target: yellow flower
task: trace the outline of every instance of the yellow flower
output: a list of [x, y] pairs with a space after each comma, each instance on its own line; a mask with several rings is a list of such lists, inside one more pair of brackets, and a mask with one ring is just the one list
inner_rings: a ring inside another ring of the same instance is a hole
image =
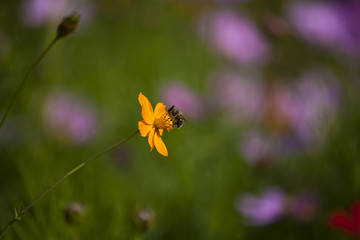
[[166, 147], [164, 143], [161, 138], [163, 133], [163, 129], [170, 131], [173, 127], [173, 123], [171, 118], [167, 111], [165, 110], [166, 106], [162, 103], [157, 103], [154, 112], [152, 106], [147, 97], [140, 93], [138, 99], [142, 109], [141, 113], [143, 118], [144, 119], [138, 122], [138, 126], [140, 133], [142, 137], [148, 137], [148, 142], [152, 151], [154, 145], [158, 152], [164, 156], [168, 156], [168, 152]]

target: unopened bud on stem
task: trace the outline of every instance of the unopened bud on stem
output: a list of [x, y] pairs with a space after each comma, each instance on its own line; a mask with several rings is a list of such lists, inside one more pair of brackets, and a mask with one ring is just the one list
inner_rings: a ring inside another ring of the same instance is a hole
[[57, 38], [60, 38], [65, 37], [73, 32], [78, 28], [78, 24], [80, 19], [80, 15], [75, 12], [73, 12], [73, 13], [63, 18], [57, 28]]
[[152, 226], [154, 224], [155, 218], [155, 214], [151, 209], [145, 208], [147, 209], [138, 209], [134, 211], [133, 216], [134, 223], [136, 228], [138, 232], [143, 233], [147, 232]]
[[84, 205], [82, 203], [78, 202], [72, 202], [68, 204], [67, 205], [64, 211], [65, 220], [71, 225], [77, 225], [81, 223], [86, 213], [86, 209]]

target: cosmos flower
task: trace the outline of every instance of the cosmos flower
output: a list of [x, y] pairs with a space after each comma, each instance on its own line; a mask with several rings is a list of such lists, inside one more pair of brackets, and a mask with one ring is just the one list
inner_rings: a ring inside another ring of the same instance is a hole
[[255, 131], [250, 131], [246, 134], [244, 134], [244, 138], [241, 142], [240, 153], [244, 156], [244, 160], [251, 164], [255, 164], [265, 162], [271, 159], [273, 159], [274, 155], [273, 151], [274, 147], [273, 141], [272, 141], [262, 134], [259, 133]]
[[309, 146], [313, 148], [316, 145], [324, 141], [329, 126], [335, 119], [336, 113], [337, 113], [341, 103], [341, 87], [336, 84], [338, 80], [330, 71], [318, 69], [304, 71], [301, 75], [296, 86], [296, 93], [295, 100], [297, 103], [293, 105], [293, 115], [292, 126], [297, 137], [304, 146]]
[[304, 223], [309, 222], [315, 219], [321, 208], [320, 201], [319, 197], [317, 193], [313, 191], [305, 191], [303, 192], [298, 194], [291, 198], [290, 197], [289, 205], [288, 209], [289, 207], [290, 214], [294, 217], [296, 221], [300, 223]]
[[200, 35], [203, 35], [204, 39], [210, 43], [219, 53], [235, 63], [248, 65], [261, 64], [267, 61], [270, 56], [271, 49], [264, 37], [253, 22], [245, 17], [243, 14], [239, 14], [229, 11], [222, 11], [212, 14], [209, 19], [201, 20], [199, 25]]
[[261, 107], [263, 99], [263, 87], [260, 80], [255, 76], [247, 76], [230, 71], [222, 72], [215, 75], [212, 87], [213, 99], [215, 100], [214, 105], [217, 105], [227, 111], [231, 118], [238, 122], [238, 120], [248, 120], [253, 121], [258, 117]]
[[239, 213], [247, 219], [246, 223], [250, 225], [257, 226], [266, 225], [272, 223], [277, 220], [282, 214], [284, 209], [285, 201], [283, 192], [279, 188], [275, 187], [269, 188], [259, 196], [256, 196], [249, 194], [242, 196], [238, 201], [236, 207]]
[[346, 12], [340, 4], [333, 3], [336, 1], [308, 1], [304, 2], [300, 1], [298, 2], [294, 2], [289, 5], [287, 9], [290, 20], [298, 33], [302, 38], [310, 43], [317, 45], [321, 45], [336, 49], [344, 50], [346, 52], [351, 53], [353, 50], [354, 41], [347, 22], [346, 21]]
[[75, 10], [81, 14], [81, 23], [83, 24], [89, 22], [93, 16], [95, 12], [95, 8], [90, 0], [23, 0], [21, 6], [20, 13], [23, 20], [26, 25], [33, 27], [39, 27], [50, 24], [55, 24], [59, 22], [63, 16], [64, 16]]
[[345, 231], [355, 237], [360, 237], [360, 202], [356, 202], [352, 207], [351, 211], [351, 215], [343, 211], [337, 211], [333, 213], [329, 220], [330, 226], [336, 228], [341, 229]]
[[[281, 82], [272, 84], [267, 86], [265, 95], [262, 106], [262, 118], [267, 130], [275, 136], [282, 138], [285, 141], [284, 150], [314, 150], [322, 144], [326, 139], [326, 135], [330, 126], [336, 119], [336, 115], [340, 106], [342, 93], [341, 88], [337, 83], [337, 78], [330, 71], [320, 68], [305, 70], [296, 81], [291, 84]], [[288, 143], [292, 144], [291, 148]]]
[[173, 127], [173, 123], [172, 119], [166, 110], [166, 106], [162, 103], [157, 103], [154, 112], [152, 106], [147, 97], [140, 93], [138, 99], [142, 109], [141, 113], [143, 118], [144, 119], [138, 122], [138, 126], [140, 133], [142, 137], [148, 137], [148, 142], [152, 150], [155, 145], [157, 150], [160, 154], [164, 156], [168, 156], [168, 152], [166, 147], [164, 143], [161, 138], [164, 129], [170, 131]]
[[268, 85], [266, 91], [267, 93], [264, 99], [262, 109], [263, 113], [264, 123], [268, 130], [274, 133], [283, 134], [287, 133], [291, 129], [294, 118], [295, 112], [297, 105], [296, 98], [293, 90], [291, 86], [273, 83], [272, 85]]
[[93, 139], [97, 132], [97, 115], [95, 110], [87, 101], [76, 95], [63, 91], [55, 91], [48, 96], [45, 100], [43, 112], [43, 117], [44, 125], [51, 134], [60, 140], [64, 140], [70, 143], [77, 144], [86, 143]]
[[165, 103], [169, 105], [174, 105], [182, 110], [185, 116], [193, 120], [200, 120], [204, 115], [204, 105], [200, 95], [191, 90], [191, 89], [182, 83], [178, 82], [173, 82], [168, 84], [163, 88], [162, 93], [163, 98]]

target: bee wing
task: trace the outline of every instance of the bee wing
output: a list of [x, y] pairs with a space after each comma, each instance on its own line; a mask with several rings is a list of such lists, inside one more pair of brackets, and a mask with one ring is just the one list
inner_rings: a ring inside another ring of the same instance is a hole
[[182, 122], [187, 122], [188, 123], [189, 122], [182, 114], [180, 118]]

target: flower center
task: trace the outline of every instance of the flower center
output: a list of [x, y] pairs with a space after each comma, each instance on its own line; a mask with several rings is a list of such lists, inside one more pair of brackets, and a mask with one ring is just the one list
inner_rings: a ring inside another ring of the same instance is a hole
[[154, 124], [153, 124], [155, 128], [160, 129], [165, 129], [169, 131], [173, 128], [173, 124], [172, 120], [170, 116], [166, 111], [160, 118], [155, 119]]

